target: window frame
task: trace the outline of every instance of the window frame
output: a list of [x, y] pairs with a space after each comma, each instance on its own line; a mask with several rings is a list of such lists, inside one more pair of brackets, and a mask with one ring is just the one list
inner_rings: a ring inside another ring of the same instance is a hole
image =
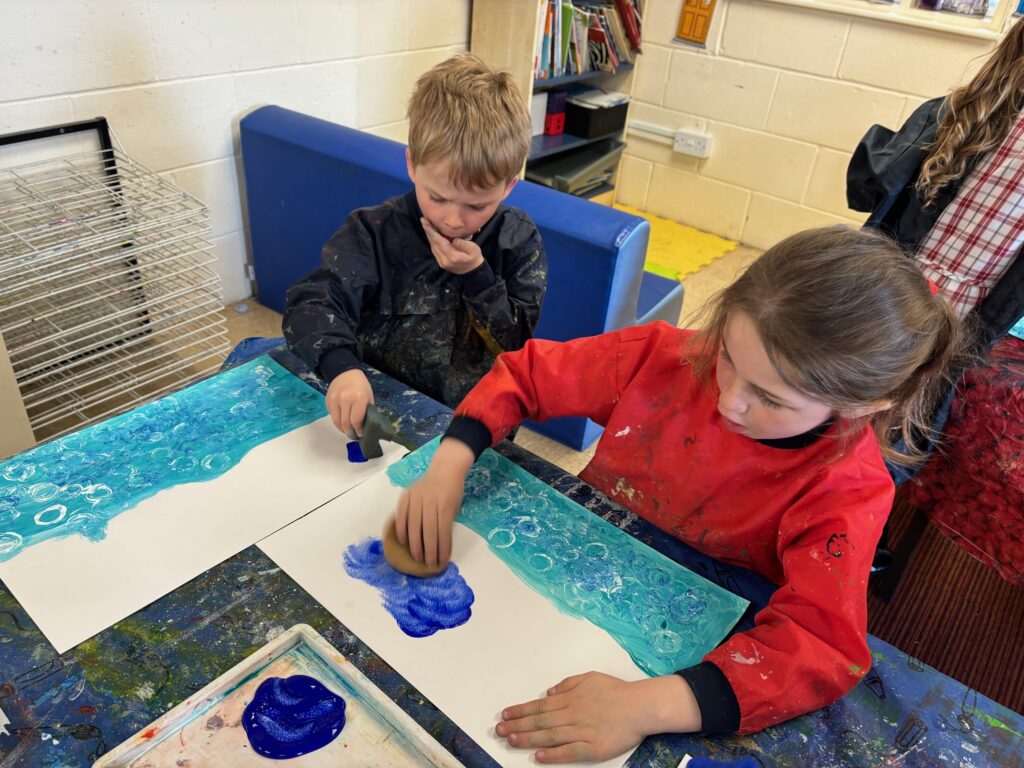
[[998, 40], [1014, 15], [1017, 0], [996, 0], [997, 6], [991, 16], [980, 17], [916, 8], [916, 0], [901, 0], [897, 3], [878, 3], [867, 0], [763, 0], [766, 2], [839, 14], [883, 22], [889, 22], [931, 31], [940, 32], [987, 40]]

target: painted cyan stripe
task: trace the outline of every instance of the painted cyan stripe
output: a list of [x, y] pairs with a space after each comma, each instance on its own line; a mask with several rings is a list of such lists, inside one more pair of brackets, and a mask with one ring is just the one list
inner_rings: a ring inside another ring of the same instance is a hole
[[[718, 645], [741, 616], [748, 602], [686, 569], [571, 500], [490, 449], [481, 456], [468, 477], [463, 505], [458, 521], [485, 539], [491, 551], [509, 566], [521, 580], [566, 613], [587, 620], [606, 631], [647, 674], [662, 675], [696, 664], [706, 653]], [[438, 438], [387, 469], [391, 481], [408, 487], [424, 473], [439, 444]]]
[[109, 519], [169, 487], [212, 479], [230, 470], [254, 447], [326, 416], [324, 396], [265, 356], [113, 418], [45, 444], [0, 464], [0, 563], [11, 558], [24, 548], [56, 536], [79, 534], [93, 540], [103, 539]]

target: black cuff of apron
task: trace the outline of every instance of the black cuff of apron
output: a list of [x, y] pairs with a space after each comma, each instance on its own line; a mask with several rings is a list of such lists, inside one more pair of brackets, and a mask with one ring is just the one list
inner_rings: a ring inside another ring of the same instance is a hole
[[365, 370], [362, 362], [350, 349], [343, 347], [337, 347], [328, 351], [321, 359], [319, 366], [319, 373], [322, 379], [329, 384], [341, 373], [356, 368]]
[[702, 720], [702, 729], [699, 735], [733, 734], [738, 730], [740, 722], [740, 709], [734, 690], [722, 670], [711, 662], [702, 662], [694, 666], [675, 672], [688, 683], [698, 703]]
[[494, 285], [496, 281], [495, 275], [492, 269], [488, 263], [484, 261], [476, 268], [464, 274], [458, 275], [464, 290], [467, 295], [474, 296], [479, 294]]
[[490, 445], [492, 440], [490, 430], [480, 421], [474, 418], [466, 416], [455, 416], [441, 439], [455, 438], [467, 445], [473, 452], [476, 460]]

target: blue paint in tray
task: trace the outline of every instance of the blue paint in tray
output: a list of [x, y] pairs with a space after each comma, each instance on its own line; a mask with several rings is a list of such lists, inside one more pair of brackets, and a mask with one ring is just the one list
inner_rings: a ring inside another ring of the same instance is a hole
[[345, 726], [346, 700], [332, 692], [316, 679], [305, 675], [294, 675], [286, 678], [274, 677], [264, 680], [256, 690], [253, 698], [244, 711], [242, 725], [255, 752], [264, 757], [275, 759], [289, 759], [313, 752], [327, 745], [340, 734]]
[[[485, 539], [491, 551], [525, 583], [564, 612], [591, 622], [611, 635], [641, 669], [651, 675], [663, 675], [695, 664], [722, 641], [746, 609], [749, 602], [693, 573], [563, 495], [492, 450], [486, 450], [469, 474], [461, 513], [456, 520]], [[440, 442], [437, 438], [387, 469], [390, 480], [406, 488], [423, 475]]]
[[454, 563], [450, 563], [444, 571], [436, 576], [421, 578], [400, 573], [391, 566], [384, 557], [381, 539], [368, 538], [349, 547], [344, 554], [344, 567], [348, 574], [369, 584], [381, 592], [386, 610], [393, 616], [404, 633], [415, 638], [427, 637], [443, 629], [450, 629], [466, 623], [471, 616], [471, 607], [476, 597]]
[[323, 396], [269, 358], [264, 356], [113, 418], [44, 444], [0, 464], [0, 563], [12, 557], [26, 547], [50, 538], [78, 534], [94, 541], [104, 539], [109, 519], [174, 485], [211, 480], [237, 464], [254, 447], [327, 415]]

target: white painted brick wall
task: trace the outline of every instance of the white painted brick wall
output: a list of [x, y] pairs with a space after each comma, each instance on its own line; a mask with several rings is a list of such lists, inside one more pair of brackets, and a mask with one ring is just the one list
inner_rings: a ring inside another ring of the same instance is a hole
[[179, 0], [175, 2], [161, 1], [148, 4], [157, 78], [163, 80], [176, 79], [289, 65], [298, 62], [298, 39], [297, 20], [294, 3], [270, 0], [262, 2], [247, 0]]
[[845, 208], [845, 170], [855, 143], [874, 122], [896, 128], [926, 98], [943, 95], [975, 71], [992, 42], [777, 4], [760, 0], [719, 0], [706, 51], [673, 41], [681, 4], [680, 0], [647, 0], [644, 24], [644, 53], [638, 60], [631, 118], [674, 130], [683, 127], [709, 130], [714, 139], [711, 158], [700, 160], [671, 153], [671, 147], [631, 132], [617, 182], [617, 201], [765, 249], [793, 231], [833, 223], [859, 224], [866, 216]]
[[[305, 0], [297, 5], [303, 61], [315, 61], [362, 57], [403, 51], [427, 45], [420, 43], [418, 36], [410, 38], [409, 11], [410, 3], [424, 0]], [[468, 24], [463, 36], [468, 44]]]
[[0, 103], [0, 132], [5, 133], [15, 132], [28, 128], [72, 122], [75, 118], [70, 98], [64, 97], [56, 98], [14, 102]]
[[91, 0], [49, 0], [23, 3], [3, 0], [0, 53], [0, 132], [14, 132], [98, 116], [106, 117], [127, 154], [203, 200], [211, 212], [216, 270], [223, 280], [226, 302], [235, 302], [251, 295], [238, 187], [239, 171], [236, 157], [238, 120], [258, 105], [275, 104], [402, 141], [406, 137], [405, 106], [415, 79], [433, 64], [468, 46], [471, 0]]
[[399, 121], [405, 118], [407, 101], [413, 85], [420, 74], [451, 55], [453, 48], [443, 47], [382, 56], [367, 57], [358, 61], [357, 91], [356, 100], [358, 125], [363, 127]]
[[272, 104], [327, 120], [351, 126], [357, 125], [357, 60], [344, 60], [241, 73], [233, 76], [237, 111], [243, 115], [260, 106]]
[[154, 47], [145, 0], [49, 0], [38, 3], [4, 2], [2, 9], [3, 24], [0, 33], [0, 72], [0, 102], [22, 99], [37, 99], [48, 96], [150, 82], [156, 78]]

